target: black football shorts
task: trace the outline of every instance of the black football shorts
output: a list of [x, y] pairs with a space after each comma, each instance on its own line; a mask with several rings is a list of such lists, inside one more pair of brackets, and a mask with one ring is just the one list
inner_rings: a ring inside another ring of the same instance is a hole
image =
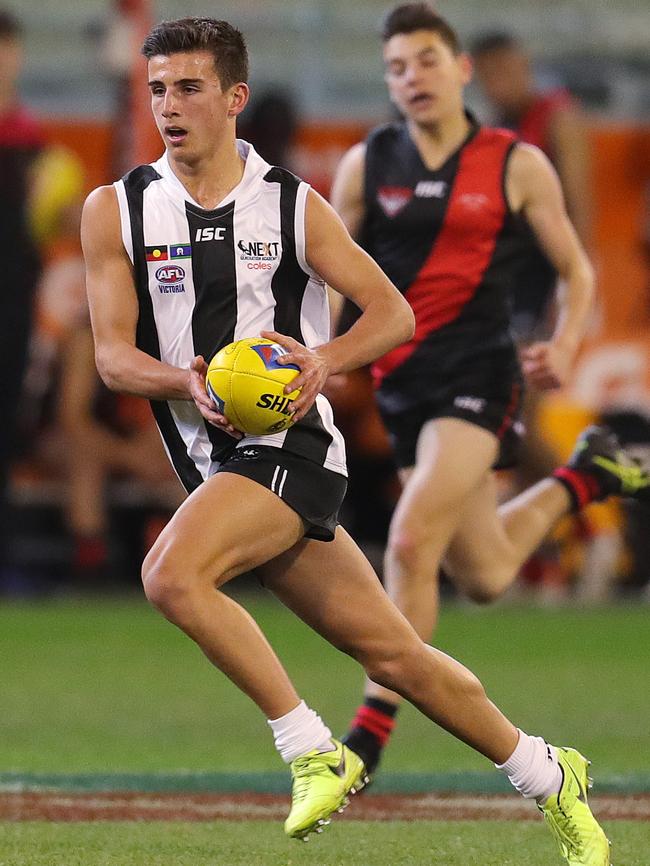
[[333, 541], [339, 513], [347, 488], [347, 478], [305, 458], [273, 446], [261, 446], [256, 444], [235, 449], [219, 467], [218, 472], [228, 472], [245, 476], [268, 488], [291, 507], [303, 520], [306, 526], [305, 536], [316, 540]]
[[450, 375], [440, 376], [431, 375], [424, 384], [420, 379], [416, 395], [412, 395], [407, 404], [398, 393], [382, 387], [377, 391], [377, 400], [381, 415], [390, 438], [396, 462], [400, 469], [415, 465], [417, 442], [424, 423], [437, 418], [459, 418], [489, 431], [497, 437], [500, 443], [499, 453], [493, 469], [508, 469], [517, 464], [519, 443], [524, 430], [520, 417], [523, 394], [523, 381], [518, 365], [505, 358], [502, 352], [482, 356], [479, 361], [453, 371]]

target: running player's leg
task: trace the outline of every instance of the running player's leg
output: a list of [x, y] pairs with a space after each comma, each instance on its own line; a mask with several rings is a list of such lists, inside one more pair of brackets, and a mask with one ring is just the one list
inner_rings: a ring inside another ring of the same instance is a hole
[[552, 477], [542, 480], [503, 505], [498, 504], [497, 486], [494, 474], [490, 473], [473, 493], [468, 502], [444, 557], [444, 569], [458, 586], [476, 602], [489, 602], [499, 597], [515, 580], [522, 565], [536, 549], [557, 521], [571, 510], [571, 499], [565, 486]]
[[159, 537], [143, 563], [143, 582], [147, 597], [163, 614], [196, 642], [208, 658], [257, 704], [270, 720], [282, 716], [298, 705], [299, 699], [280, 663], [256, 624], [241, 606], [217, 590], [229, 579], [255, 567], [292, 546], [303, 537], [305, 529], [301, 517], [272, 492], [249, 478], [229, 473], [218, 473], [202, 484], [180, 507]]
[[[490, 472], [498, 451], [498, 441], [495, 435], [474, 424], [455, 418], [438, 418], [425, 423], [417, 441], [415, 467], [402, 473], [404, 488], [391, 523], [385, 559], [384, 584], [390, 598], [413, 626], [420, 639], [429, 641], [436, 625], [438, 610], [438, 574], [439, 566], [468, 501]], [[399, 696], [381, 684], [370, 681], [366, 684], [363, 704], [359, 707], [344, 742], [361, 755], [370, 773], [374, 772], [382, 748], [388, 741], [400, 700]]]
[[[402, 472], [403, 491], [391, 522], [385, 560], [384, 585], [389, 596], [413, 626], [422, 639], [429, 640], [435, 627], [438, 610], [438, 569], [442, 557], [469, 501], [489, 473], [498, 449], [498, 442], [492, 434], [476, 426], [455, 418], [442, 418], [426, 422], [418, 438], [415, 467]], [[376, 697], [389, 698], [385, 691], [377, 691]]]
[[445, 567], [463, 589], [477, 601], [489, 601], [499, 596], [512, 584], [521, 567], [560, 518], [566, 514], [580, 509], [592, 501], [603, 499], [610, 495], [625, 495], [645, 498], [649, 496], [650, 478], [647, 471], [638, 465], [618, 443], [615, 436], [605, 429], [594, 427], [587, 429], [579, 438], [573, 454], [566, 465], [559, 468], [553, 474], [502, 505], [498, 506], [494, 477], [487, 477], [468, 503], [445, 557]]
[[[272, 449], [253, 448], [233, 456], [181, 506], [150, 552], [142, 568], [146, 595], [163, 614], [196, 641], [208, 658], [260, 707], [268, 719], [280, 757], [292, 766], [294, 780], [292, 808], [284, 827], [289, 835], [303, 838], [313, 830], [319, 831], [330, 815], [345, 804], [347, 794], [363, 786], [365, 771], [361, 759], [335, 740], [319, 716], [299, 698], [284, 669], [255, 622], [241, 606], [218, 590], [230, 578], [256, 567], [296, 544], [307, 532], [329, 538], [345, 489], [345, 478], [318, 466]], [[312, 796], [303, 796], [307, 786]]]
[[324, 551], [320, 543], [306, 539], [258, 569], [264, 583], [281, 601], [328, 641], [360, 662], [370, 678], [409, 700], [431, 719], [493, 761], [504, 763], [517, 743], [516, 729], [488, 699], [478, 679], [460, 663], [436, 649], [425, 644], [387, 596], [365, 556], [342, 527], [338, 527], [334, 541]]
[[436, 649], [425, 645], [384, 593], [369, 563], [340, 526], [325, 555], [320, 544], [306, 539], [262, 568], [264, 582], [283, 602], [326, 639], [361, 662], [369, 677], [400, 693], [434, 721], [497, 764], [524, 797], [537, 800], [566, 860], [572, 865], [609, 866], [609, 843], [587, 805], [587, 761], [574, 749], [555, 749], [542, 739], [519, 731], [489, 699], [478, 679], [460, 663]]

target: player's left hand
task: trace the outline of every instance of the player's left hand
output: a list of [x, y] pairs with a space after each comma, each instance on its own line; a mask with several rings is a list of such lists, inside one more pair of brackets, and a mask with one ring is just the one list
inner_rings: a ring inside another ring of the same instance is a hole
[[521, 351], [522, 368], [528, 384], [539, 390], [550, 390], [560, 388], [566, 384], [573, 360], [573, 353], [559, 343], [549, 342], [536, 342]]
[[294, 418], [296, 422], [304, 418], [322, 389], [330, 373], [330, 369], [326, 359], [317, 349], [313, 350], [301, 344], [294, 338], [271, 331], [262, 331], [261, 336], [277, 343], [287, 350], [287, 354], [278, 358], [278, 364], [294, 364], [300, 368], [300, 374], [285, 387], [284, 392], [288, 394], [297, 389], [301, 388], [301, 393], [292, 403], [290, 409], [295, 413]]

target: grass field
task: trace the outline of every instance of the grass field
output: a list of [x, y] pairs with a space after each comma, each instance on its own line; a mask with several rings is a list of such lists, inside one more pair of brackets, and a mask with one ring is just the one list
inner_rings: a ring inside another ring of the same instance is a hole
[[[194, 824], [169, 822], [140, 824], [51, 824], [29, 823], [0, 826], [0, 866], [362, 866], [560, 866], [561, 860], [555, 853], [549, 836], [541, 824], [515, 824], [511, 822], [394, 822], [380, 824], [363, 822], [334, 825], [321, 837], [306, 844], [286, 841], [279, 826], [265, 822]], [[648, 866], [648, 828], [638, 822], [615, 822], [617, 866]]]
[[[0, 770], [39, 772], [175, 771], [179, 770], [230, 771], [282, 770], [265, 723], [256, 708], [208, 664], [196, 647], [137, 597], [132, 600], [3, 605], [0, 609], [3, 711], [0, 715]], [[544, 610], [505, 608], [446, 608], [436, 644], [469, 665], [482, 679], [491, 697], [524, 729], [561, 744], [575, 744], [591, 757], [596, 772], [611, 774], [650, 773], [650, 738], [647, 733], [650, 704], [647, 675], [650, 640], [647, 608], [640, 606], [589, 610]], [[321, 712], [335, 732], [343, 732], [359, 698], [362, 680], [356, 664], [327, 645], [266, 594], [251, 594], [242, 600], [262, 626], [288, 668], [304, 698]], [[407, 706], [385, 761], [385, 771], [491, 770], [488, 763]]]
[[[40, 604], [6, 603], [0, 610], [2, 645], [2, 712], [0, 716], [0, 791], [12, 772], [25, 784], [37, 774], [77, 775], [90, 791], [95, 775], [124, 773], [117, 787], [139, 774], [159, 785], [161, 774], [188, 786], [217, 774], [262, 773], [282, 790], [287, 775], [274, 751], [267, 727], [257, 710], [207, 663], [191, 642], [136, 598], [117, 600], [58, 600]], [[467, 663], [483, 680], [489, 693], [520, 726], [558, 743], [576, 744], [594, 760], [594, 775], [613, 787], [650, 791], [650, 739], [647, 735], [650, 699], [646, 684], [650, 634], [643, 606], [585, 610], [483, 609], [449, 606], [444, 612], [436, 644]], [[561, 862], [544, 827], [540, 823], [488, 821], [349, 822], [336, 824], [307, 846], [286, 841], [278, 822], [228, 822], [62, 823], [29, 821], [0, 823], [0, 866], [227, 866], [426, 866], [550, 866]], [[260, 622], [309, 703], [318, 708], [336, 733], [344, 729], [359, 697], [361, 678], [357, 665], [328, 646], [267, 595], [252, 592], [239, 598]], [[377, 787], [395, 791], [404, 778], [407, 789], [424, 774], [453, 772], [479, 786], [500, 778], [486, 761], [406, 707]], [[615, 842], [615, 866], [647, 866], [650, 835], [647, 822], [610, 821], [606, 828]]]

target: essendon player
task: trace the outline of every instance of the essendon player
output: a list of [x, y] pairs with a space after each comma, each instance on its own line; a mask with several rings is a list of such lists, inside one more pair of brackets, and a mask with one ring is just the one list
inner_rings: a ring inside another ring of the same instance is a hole
[[[540, 149], [520, 143], [510, 131], [480, 127], [464, 109], [463, 90], [471, 76], [471, 64], [451, 27], [424, 2], [395, 7], [385, 19], [383, 38], [385, 76], [391, 99], [405, 119], [377, 128], [343, 158], [333, 189], [333, 203], [351, 232], [382, 267], [410, 303], [416, 318], [415, 337], [375, 362], [373, 369], [379, 407], [390, 435], [404, 488], [390, 527], [385, 563], [386, 590], [425, 641], [430, 639], [437, 620], [439, 565], [473, 599], [484, 602], [496, 598], [511, 584], [520, 567], [560, 516], [592, 500], [622, 489], [597, 476], [591, 462], [596, 448], [604, 447], [603, 431], [590, 430], [569, 465], [499, 508], [493, 469], [512, 465], [519, 430], [518, 415], [524, 378], [541, 389], [563, 385], [583, 334], [593, 295], [593, 272], [567, 215], [556, 173]], [[523, 375], [510, 332], [507, 300], [528, 225], [564, 280], [558, 323], [551, 340], [534, 344], [523, 353]], [[391, 731], [399, 699], [397, 695], [371, 682], [346, 741], [372, 772]]]

